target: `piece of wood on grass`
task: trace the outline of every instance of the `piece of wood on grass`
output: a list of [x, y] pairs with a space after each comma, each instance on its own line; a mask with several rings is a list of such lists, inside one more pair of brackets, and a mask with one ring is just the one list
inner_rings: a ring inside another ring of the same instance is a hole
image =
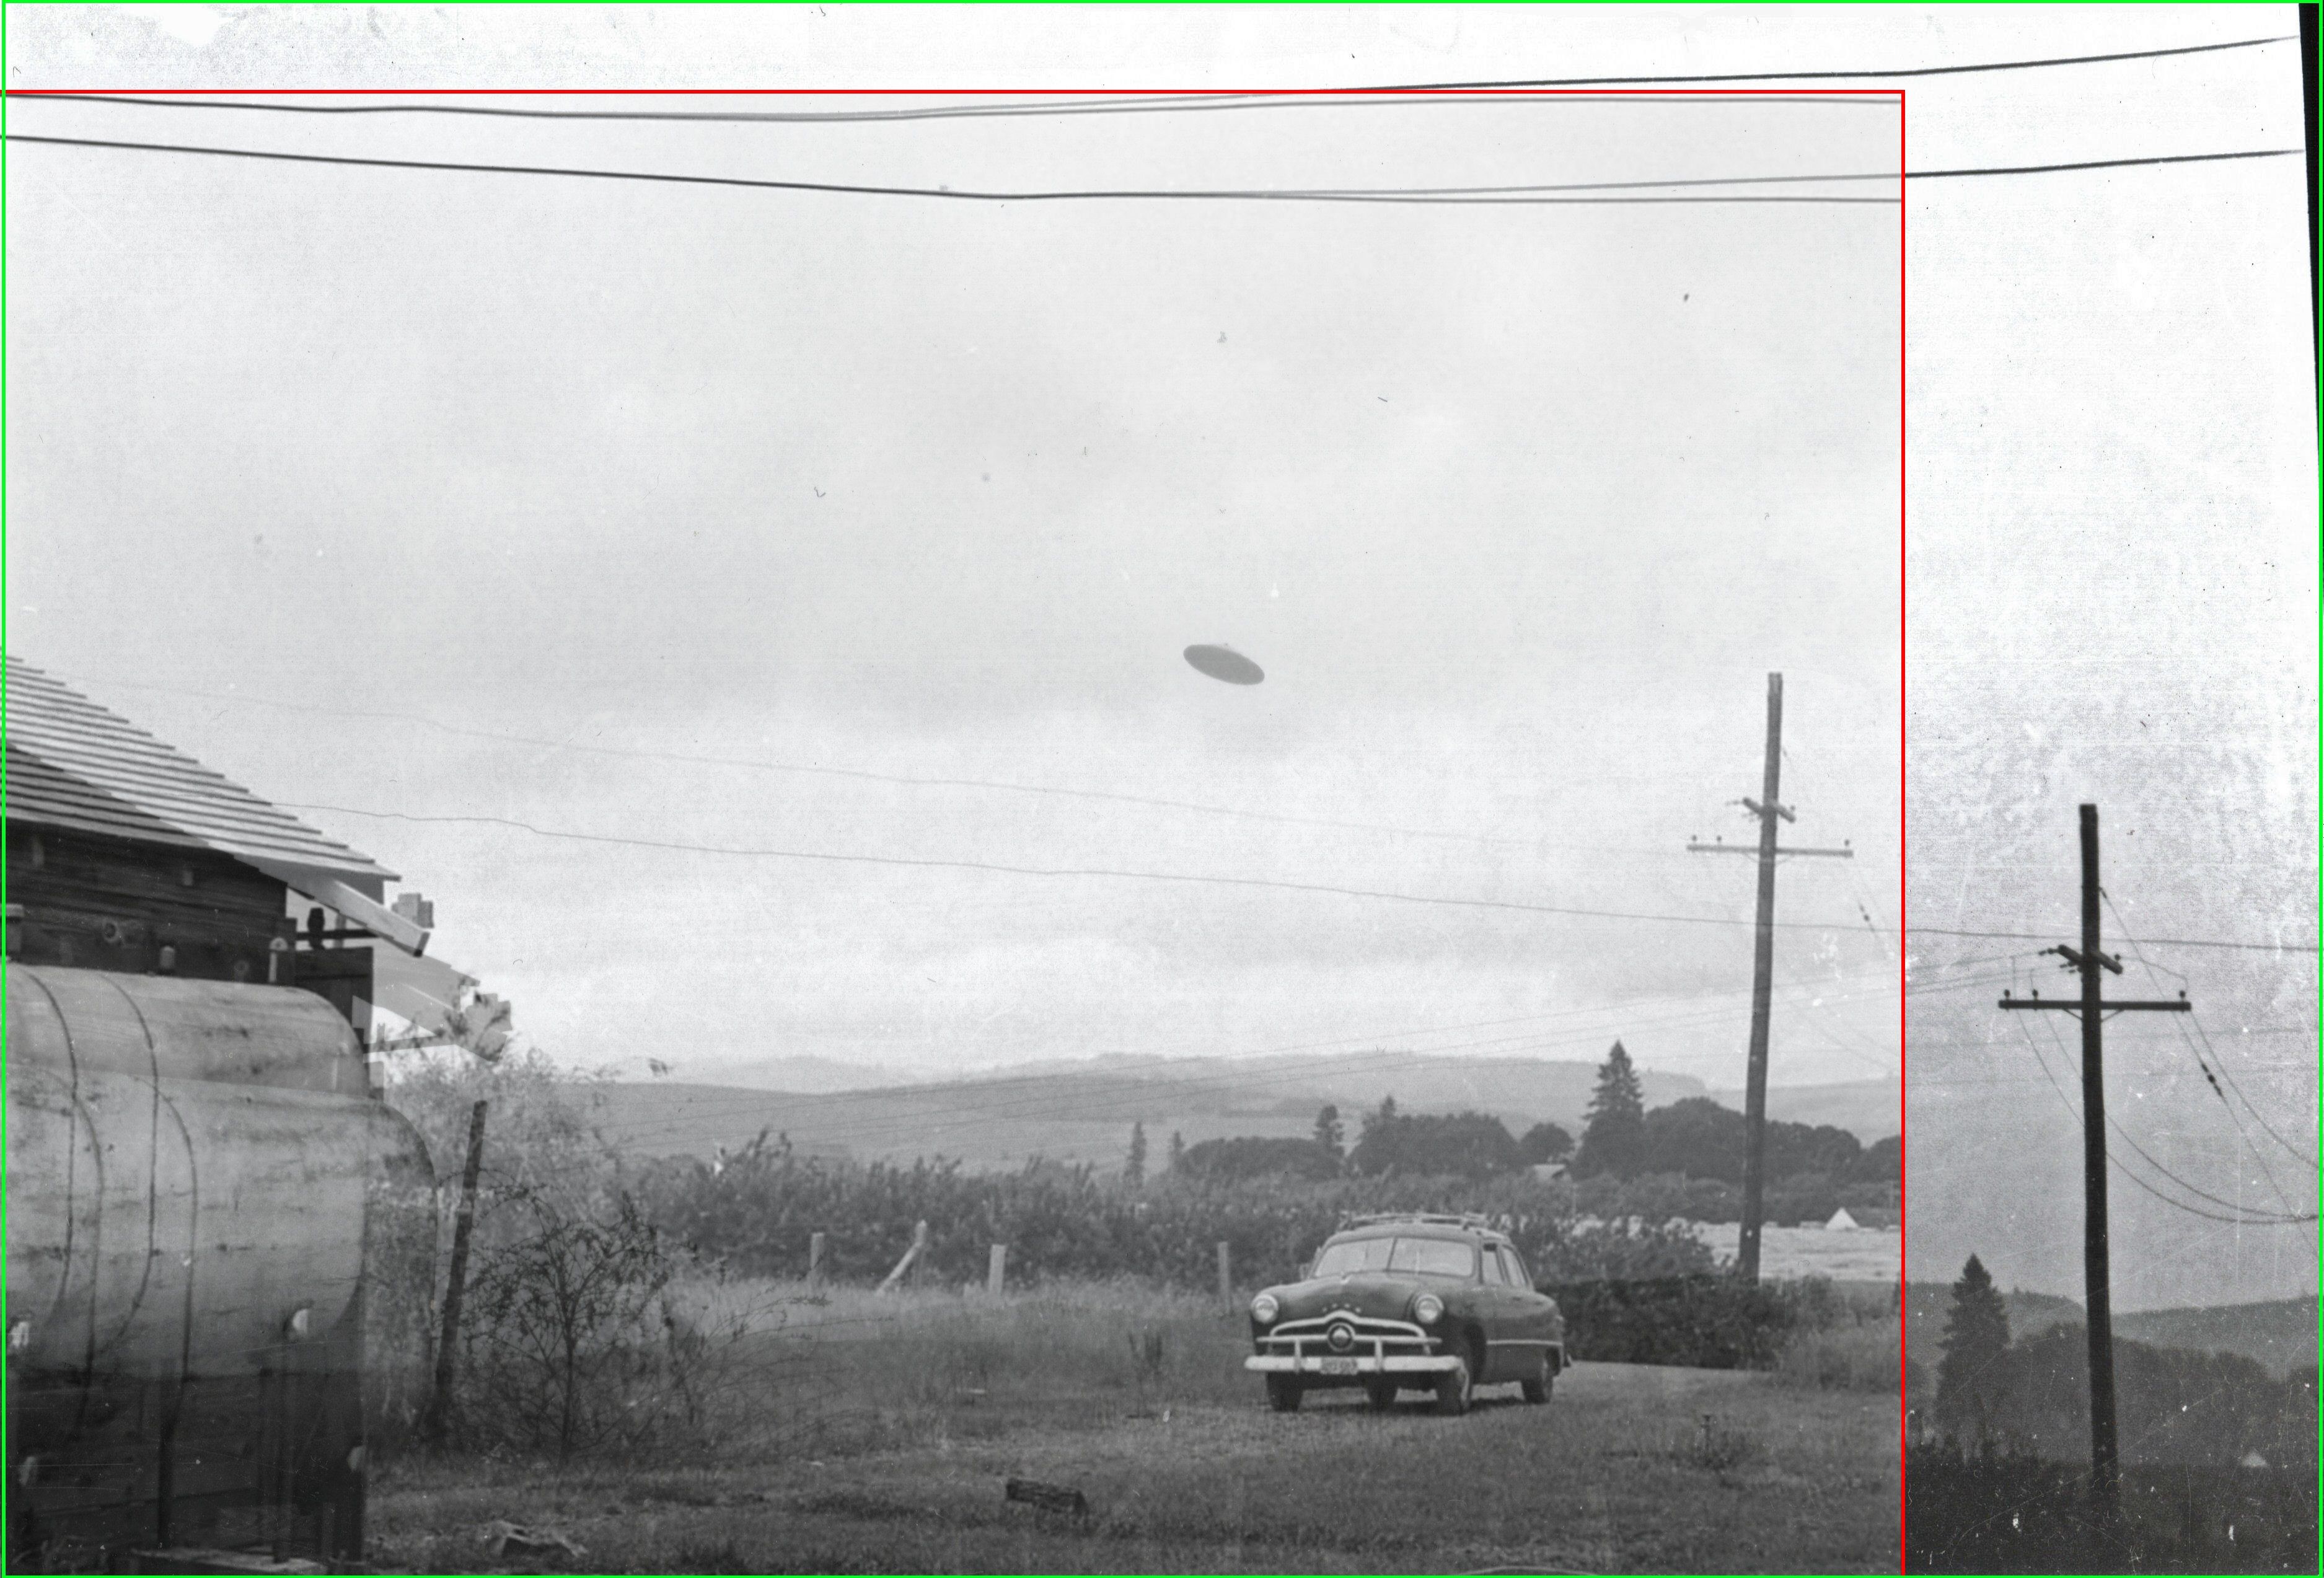
[[1026, 1503], [1044, 1510], [1080, 1517], [1088, 1516], [1089, 1507], [1084, 1492], [1074, 1488], [1013, 1477], [1006, 1481], [1004, 1491], [1005, 1500]]

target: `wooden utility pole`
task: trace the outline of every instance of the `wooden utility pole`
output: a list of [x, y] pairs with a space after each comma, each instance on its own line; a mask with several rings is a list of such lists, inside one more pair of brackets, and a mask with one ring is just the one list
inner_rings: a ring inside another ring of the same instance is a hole
[[1756, 854], [1758, 862], [1753, 1004], [1746, 1087], [1746, 1155], [1738, 1254], [1738, 1273], [1747, 1283], [1758, 1281], [1765, 1178], [1766, 1093], [1769, 1050], [1774, 937], [1775, 872], [1778, 858], [1796, 855], [1852, 858], [1852, 848], [1781, 848], [1777, 842], [1777, 821], [1795, 822], [1794, 812], [1779, 800], [1783, 684], [1781, 673], [1768, 674], [1766, 736], [1762, 798], [1738, 801], [1760, 821], [1757, 847], [1692, 841], [1686, 846], [1693, 853]]
[[488, 1102], [480, 1099], [474, 1103], [463, 1179], [461, 1200], [457, 1209], [442, 1316], [442, 1327], [425, 1435], [431, 1444], [441, 1445], [446, 1436], [452, 1410], [452, 1391], [456, 1377], [458, 1331], [474, 1220]]
[[2080, 1015], [2081, 1025], [2086, 1224], [2085, 1258], [2088, 1358], [2090, 1390], [2092, 1494], [2098, 1513], [2110, 1521], [2118, 1510], [2119, 1479], [2107, 1222], [2102, 1031], [2104, 1017], [2116, 1011], [2191, 1011], [2183, 993], [2178, 1000], [2109, 1001], [2101, 998], [2101, 971], [2122, 974], [2121, 962], [2098, 948], [2100, 897], [2098, 807], [2086, 803], [2080, 807], [2081, 872], [2081, 949], [2061, 946], [2043, 951], [2061, 955], [2065, 968], [2080, 973], [2080, 989], [2076, 1000], [2043, 1001], [2037, 992], [2022, 1000], [2006, 992], [1998, 1006], [2006, 1010], [2064, 1011]]

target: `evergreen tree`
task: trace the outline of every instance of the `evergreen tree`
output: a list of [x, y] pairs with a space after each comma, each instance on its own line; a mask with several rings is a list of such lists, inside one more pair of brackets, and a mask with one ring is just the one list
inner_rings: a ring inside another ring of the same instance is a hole
[[1142, 1122], [1134, 1122], [1129, 1151], [1122, 1176], [1125, 1183], [1133, 1187], [1141, 1186], [1144, 1181], [1148, 1148]]
[[1393, 1094], [1385, 1096], [1377, 1110], [1364, 1115], [1362, 1133], [1367, 1139], [1377, 1130], [1384, 1130], [1396, 1124], [1399, 1116]]
[[1321, 1109], [1315, 1121], [1314, 1138], [1315, 1143], [1337, 1159], [1343, 1155], [1343, 1128], [1336, 1104], [1326, 1103]]
[[1617, 1039], [1600, 1067], [1582, 1142], [1572, 1170], [1577, 1177], [1606, 1174], [1627, 1177], [1636, 1174], [1645, 1156], [1645, 1125], [1643, 1099], [1638, 1079], [1624, 1046]]
[[1169, 1168], [1174, 1172], [1177, 1170], [1186, 1148], [1180, 1131], [1173, 1130], [1170, 1136], [1168, 1150]]
[[2005, 1305], [1978, 1258], [1971, 1254], [1953, 1288], [1933, 1409], [1939, 1428], [1958, 1439], [1975, 1440], [1992, 1432], [2010, 1339]]

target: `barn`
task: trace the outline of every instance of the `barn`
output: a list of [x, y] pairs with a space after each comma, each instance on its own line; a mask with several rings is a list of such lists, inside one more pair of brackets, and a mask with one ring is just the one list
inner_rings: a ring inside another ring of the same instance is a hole
[[13, 655], [7, 658], [5, 706], [7, 957], [16, 963], [303, 987], [327, 1000], [367, 1039], [374, 988], [374, 941], [416, 958], [426, 952], [425, 900], [384, 901], [385, 888], [400, 879], [372, 858], [333, 840]]
[[10, 1571], [235, 1571], [344, 1570], [362, 1555], [367, 1378], [408, 1371], [422, 1329], [436, 1223], [433, 1172], [420, 1136], [381, 1102], [374, 1007], [415, 992], [456, 1000], [472, 982], [425, 957], [431, 916], [416, 895], [388, 900], [396, 875], [13, 656], [6, 660], [7, 1546]]

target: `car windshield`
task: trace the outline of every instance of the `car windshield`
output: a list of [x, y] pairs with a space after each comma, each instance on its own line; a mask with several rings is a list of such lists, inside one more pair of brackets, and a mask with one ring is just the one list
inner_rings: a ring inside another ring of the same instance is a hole
[[1383, 1270], [1409, 1275], [1470, 1280], [1475, 1276], [1474, 1249], [1467, 1243], [1454, 1239], [1375, 1236], [1338, 1241], [1326, 1245], [1317, 1257], [1312, 1275], [1320, 1278]]
[[1428, 1238], [1398, 1238], [1388, 1265], [1390, 1271], [1463, 1280], [1472, 1279], [1475, 1275], [1475, 1250], [1471, 1244], [1456, 1240]]
[[1313, 1275], [1319, 1278], [1387, 1269], [1393, 1238], [1380, 1236], [1340, 1241], [1327, 1244], [1318, 1255]]

